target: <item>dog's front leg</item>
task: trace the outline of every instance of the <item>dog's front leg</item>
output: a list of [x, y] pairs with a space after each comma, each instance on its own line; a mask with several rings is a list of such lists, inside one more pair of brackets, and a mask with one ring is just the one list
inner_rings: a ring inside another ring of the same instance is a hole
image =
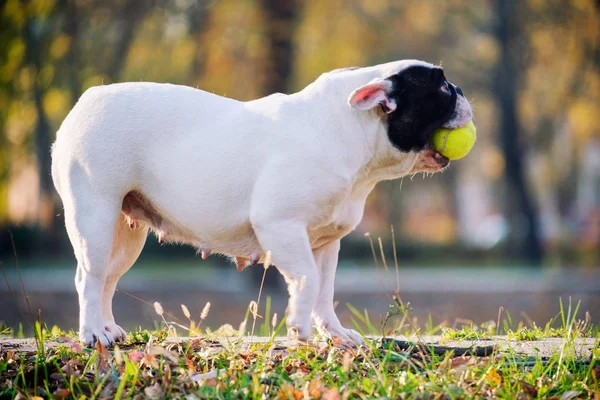
[[355, 331], [351, 329], [347, 329], [342, 326], [335, 312], [333, 304], [334, 296], [334, 283], [340, 245], [340, 241], [336, 240], [321, 247], [314, 251], [314, 257], [318, 267], [319, 272], [320, 288], [313, 310], [312, 316], [315, 324], [320, 333], [327, 337], [339, 337], [342, 341], [351, 342], [360, 345], [364, 343], [362, 337]]
[[284, 277], [288, 286], [289, 296], [287, 323], [290, 335], [302, 340], [308, 340], [312, 333], [311, 311], [313, 308], [318, 291], [319, 284], [316, 264], [311, 249], [305, 224], [287, 221], [277, 222], [253, 221], [253, 228], [262, 248], [266, 251], [271, 251], [273, 263]]

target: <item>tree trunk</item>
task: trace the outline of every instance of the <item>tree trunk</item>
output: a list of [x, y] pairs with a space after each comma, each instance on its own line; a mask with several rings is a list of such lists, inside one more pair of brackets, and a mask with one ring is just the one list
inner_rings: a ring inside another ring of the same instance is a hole
[[149, 8], [150, 2], [132, 0], [128, 0], [125, 5], [121, 13], [124, 17], [122, 34], [114, 52], [112, 60], [107, 69], [106, 73], [113, 83], [118, 81], [122, 70], [126, 63], [130, 47], [133, 42], [136, 29], [143, 20], [145, 15]]
[[497, 35], [501, 50], [501, 58], [496, 70], [495, 84], [500, 106], [500, 119], [501, 145], [505, 155], [507, 179], [511, 194], [513, 193], [515, 206], [509, 214], [514, 235], [516, 225], [520, 212], [526, 221], [523, 241], [516, 243], [517, 249], [517, 257], [525, 259], [534, 265], [540, 265], [543, 257], [543, 252], [539, 232], [539, 219], [529, 191], [530, 186], [526, 182], [523, 163], [523, 158], [525, 154], [520, 142], [521, 136], [516, 107], [518, 70], [515, 49], [518, 26], [516, 19], [517, 5], [510, 1], [496, 0], [498, 22]]
[[204, 68], [206, 57], [206, 51], [204, 48], [203, 42], [204, 34], [210, 23], [210, 12], [206, 4], [201, 3], [192, 5], [188, 11], [189, 34], [194, 38], [195, 46], [195, 50], [186, 81], [186, 84], [190, 86], [196, 86]]
[[300, 2], [296, 0], [283, 1], [279, 0], [261, 0], [261, 4], [263, 11], [266, 37], [269, 48], [269, 56], [265, 63], [266, 78], [263, 89], [265, 95], [280, 92], [287, 93], [290, 89], [289, 85], [294, 61], [294, 54], [293, 41], [299, 8]]
[[70, 72], [68, 75], [68, 83], [71, 94], [73, 104], [75, 104], [81, 94], [81, 85], [79, 79], [80, 64], [79, 59], [79, 27], [76, 3], [76, 0], [64, 0], [65, 26], [65, 33], [70, 37], [70, 47], [66, 59]]
[[43, 108], [43, 97], [46, 89], [40, 80], [39, 73], [43, 66], [43, 32], [45, 27], [39, 25], [48, 23], [47, 21], [43, 22], [36, 20], [36, 17], [31, 17], [24, 26], [23, 36], [25, 40], [26, 48], [26, 55], [25, 62], [33, 67], [35, 75], [32, 87], [32, 93], [37, 119], [37, 123], [35, 129], [35, 151], [38, 165], [39, 183], [39, 197], [38, 224], [45, 228], [50, 228], [53, 220], [52, 195], [51, 163], [50, 146], [50, 124]]

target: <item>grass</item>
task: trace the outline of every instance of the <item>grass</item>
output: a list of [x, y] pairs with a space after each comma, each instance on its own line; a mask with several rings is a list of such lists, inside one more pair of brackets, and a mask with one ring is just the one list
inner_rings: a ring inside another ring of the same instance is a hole
[[[410, 304], [403, 303], [397, 290], [389, 295], [391, 306], [379, 324], [368, 313], [347, 305], [354, 317], [355, 328], [364, 335], [383, 337], [402, 335], [409, 336], [408, 347], [394, 340], [368, 340], [364, 347], [351, 347], [334, 338], [308, 344], [295, 342], [290, 346], [283, 346], [275, 339], [283, 334], [286, 319], [271, 313], [270, 297], [261, 304], [261, 293], [248, 307], [245, 318], [237, 328], [227, 325], [213, 331], [201, 325], [212, 307], [207, 303], [196, 322], [186, 306], [181, 306], [182, 318], [178, 313], [167, 311], [158, 303], [153, 304], [160, 321], [154, 331], [140, 330], [129, 334], [127, 342], [109, 349], [99, 345], [92, 349], [83, 348], [76, 339], [76, 333], [45, 327], [40, 317], [31, 322], [34, 327], [36, 348], [28, 352], [16, 352], [7, 347], [0, 350], [0, 399], [20, 398], [91, 399], [109, 398], [158, 399], [266, 399], [347, 399], [392, 398], [456, 399], [485, 398], [513, 399], [542, 398], [555, 399], [600, 398], [600, 331], [590, 323], [589, 315], [579, 320], [579, 305], [560, 303], [560, 313], [541, 329], [532, 323], [515, 325], [510, 315], [501, 309], [495, 322], [477, 325], [470, 321], [460, 321], [453, 327], [435, 326], [429, 321], [420, 326], [412, 316]], [[496, 350], [482, 357], [467, 353], [458, 357], [452, 350], [441, 352], [420, 342], [420, 337], [440, 333], [445, 340], [479, 340], [505, 334], [509, 340], [537, 340], [547, 337], [562, 337], [551, 356], [527, 358], [510, 351], [502, 353]], [[596, 342], [591, 355], [584, 359], [577, 358], [575, 344], [581, 338], [591, 338]], [[386, 273], [391, 273], [384, 256], [383, 247], [379, 240], [382, 265]], [[16, 333], [0, 327], [0, 335], [22, 336], [22, 327]], [[255, 334], [267, 339], [260, 343], [250, 340]], [[182, 341], [173, 340], [182, 333], [192, 339]], [[60, 342], [57, 347], [49, 348], [49, 341]], [[379, 265], [375, 248], [371, 246], [378, 269]]]
[[[577, 319], [577, 306], [563, 309], [552, 322], [564, 324], [554, 328], [521, 327], [510, 333], [508, 317], [503, 321], [509, 337], [519, 340], [530, 340], [557, 336], [565, 339], [557, 348], [556, 354], [549, 358], [522, 359], [515, 354], [494, 353], [486, 357], [467, 355], [456, 357], [451, 350], [441, 355], [417, 343], [408, 349], [393, 341], [375, 340], [360, 348], [352, 348], [334, 339], [311, 344], [297, 343], [290, 347], [282, 347], [275, 339], [284, 330], [285, 320], [269, 313], [271, 299], [267, 298], [260, 314], [257, 305], [251, 304], [239, 330], [227, 325], [214, 332], [189, 318], [187, 307], [182, 306], [183, 318], [171, 321], [177, 317], [155, 306], [162, 320], [161, 329], [153, 331], [141, 330], [129, 334], [127, 342], [109, 350], [100, 345], [93, 349], [82, 348], [76, 340], [75, 332], [64, 332], [57, 328], [43, 328], [42, 322], [36, 321], [37, 349], [29, 354], [3, 350], [0, 357], [0, 398], [94, 398], [199, 398], [361, 399], [378, 397], [399, 398], [456, 398], [593, 398], [600, 394], [600, 351], [596, 350], [588, 360], [575, 358], [573, 349], [576, 337], [595, 337], [597, 350], [599, 338], [597, 328]], [[390, 316], [382, 322], [391, 334], [401, 333], [419, 336], [438, 329], [405, 324], [410, 318], [410, 309], [398, 300], [390, 309]], [[442, 329], [443, 338], [475, 340], [490, 336], [491, 327], [470, 325], [457, 329]], [[354, 310], [356, 328], [365, 333], [376, 333], [386, 329], [373, 323], [367, 314]], [[269, 338], [265, 343], [248, 343], [246, 328], [251, 320], [259, 321], [255, 334]], [[197, 337], [180, 343], [170, 340], [182, 330]], [[49, 339], [62, 343], [52, 350], [44, 347]], [[201, 315], [206, 318], [209, 305]]]

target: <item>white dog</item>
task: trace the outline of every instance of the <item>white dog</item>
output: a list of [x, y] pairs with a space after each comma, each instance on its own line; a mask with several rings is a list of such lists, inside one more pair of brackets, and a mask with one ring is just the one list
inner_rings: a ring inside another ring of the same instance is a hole
[[442, 68], [417, 60], [406, 60], [365, 68], [352, 68], [327, 72], [297, 94], [277, 94], [244, 103], [188, 87], [153, 83], [125, 83], [95, 87], [86, 91], [63, 122], [52, 150], [52, 176], [63, 202], [66, 226], [78, 263], [75, 281], [80, 305], [80, 339], [90, 347], [99, 339], [105, 346], [125, 338], [125, 331], [114, 322], [112, 300], [117, 282], [138, 258], [151, 228], [161, 241], [186, 242], [199, 248], [204, 259], [210, 252], [234, 256], [239, 268], [263, 261], [266, 250], [272, 252], [272, 262], [284, 276], [289, 288], [288, 327], [303, 340], [311, 335], [313, 322], [322, 334], [361, 344], [360, 334], [341, 326], [333, 307], [334, 279], [341, 238], [353, 230], [361, 220], [367, 196], [378, 182], [421, 171], [438, 172], [450, 162], [433, 149], [432, 134], [436, 128], [465, 126], [472, 118], [471, 107], [459, 88], [446, 81]]

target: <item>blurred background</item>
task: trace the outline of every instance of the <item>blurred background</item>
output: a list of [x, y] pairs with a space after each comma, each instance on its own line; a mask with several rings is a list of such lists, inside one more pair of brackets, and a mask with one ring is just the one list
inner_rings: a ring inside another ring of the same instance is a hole
[[[442, 173], [422, 179], [421, 175], [379, 184], [367, 201], [364, 219], [357, 231], [343, 241], [337, 284], [338, 310], [345, 324], [352, 323], [346, 302], [368, 312], [375, 321], [386, 312], [389, 302], [383, 282], [395, 281], [395, 274], [384, 273], [377, 237], [381, 239], [388, 264], [394, 264], [394, 248], [399, 263], [401, 296], [412, 304], [415, 318], [453, 325], [463, 319], [480, 322], [496, 318], [500, 306], [509, 311], [515, 320], [546, 322], [558, 311], [558, 299], [570, 297], [598, 323], [600, 308], [600, 1], [587, 0], [557, 1], [366, 0], [0, 0], [0, 254], [7, 281], [0, 286], [0, 321], [14, 327], [24, 320], [15, 304], [24, 305], [16, 270], [17, 257], [34, 311], [42, 308], [46, 322], [67, 329], [77, 327], [77, 298], [73, 283], [76, 263], [64, 228], [61, 204], [50, 179], [50, 148], [59, 125], [82, 93], [91, 86], [127, 81], [154, 81], [188, 85], [240, 100], [249, 100], [275, 92], [296, 92], [325, 72], [340, 67], [371, 65], [404, 58], [416, 58], [442, 65], [449, 80], [461, 86], [474, 107], [479, 139], [472, 153]], [[199, 313], [207, 300], [214, 304], [207, 325], [240, 324], [249, 301], [256, 299], [262, 267], [239, 273], [227, 259], [214, 256], [203, 262], [190, 247], [159, 246], [152, 235], [136, 267], [122, 279], [115, 300], [117, 322], [127, 328], [152, 327], [157, 317], [146, 302], [160, 301], [166, 309], [180, 314], [180, 303]], [[273, 267], [268, 273], [266, 295], [272, 296], [274, 310], [283, 313], [288, 296]], [[366, 232], [371, 234], [376, 246], [377, 268]], [[9, 296], [8, 284], [17, 298]]]

